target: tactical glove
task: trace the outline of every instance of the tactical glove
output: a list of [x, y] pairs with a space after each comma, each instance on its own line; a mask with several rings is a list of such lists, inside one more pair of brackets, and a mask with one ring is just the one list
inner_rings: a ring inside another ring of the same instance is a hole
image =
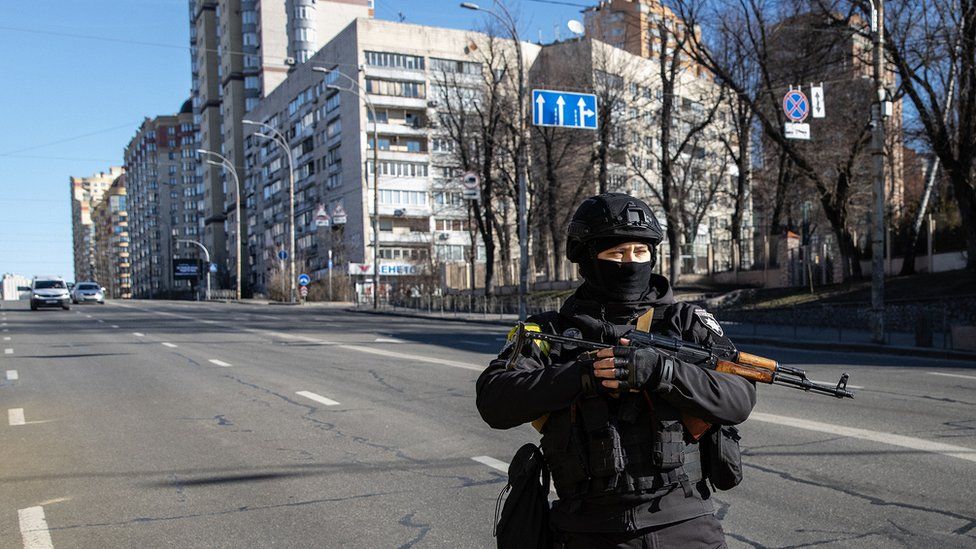
[[594, 364], [598, 359], [595, 351], [580, 354], [576, 361], [580, 366], [582, 392], [584, 396], [591, 397], [601, 395], [606, 395], [617, 391], [609, 388], [602, 384], [603, 379], [595, 377]]
[[614, 378], [619, 381], [619, 390], [623, 391], [631, 389], [643, 389], [651, 392], [662, 393], [670, 391], [675, 365], [674, 359], [651, 348], [636, 348], [629, 346], [614, 346]]

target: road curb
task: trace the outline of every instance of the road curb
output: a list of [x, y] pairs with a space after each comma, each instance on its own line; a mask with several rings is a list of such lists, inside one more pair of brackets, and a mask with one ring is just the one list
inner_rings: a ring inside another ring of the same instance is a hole
[[[761, 345], [804, 350], [817, 350], [841, 352], [852, 352], [916, 357], [924, 358], [972, 361], [976, 364], [976, 354], [958, 351], [939, 349], [930, 349], [907, 347], [895, 347], [870, 344], [822, 342], [814, 341], [795, 341], [776, 338], [766, 338], [751, 336], [733, 336], [734, 343], [748, 345]], [[378, 311], [350, 308], [345, 308], [346, 312], [374, 315], [380, 315], [454, 322], [476, 323], [509, 327], [513, 326], [513, 321], [509, 320], [489, 319], [477, 319], [461, 317], [437, 316], [397, 311]]]

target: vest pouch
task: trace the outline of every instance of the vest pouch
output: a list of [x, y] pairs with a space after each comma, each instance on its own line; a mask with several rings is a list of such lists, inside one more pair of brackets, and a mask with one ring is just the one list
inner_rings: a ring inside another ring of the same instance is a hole
[[685, 447], [683, 426], [679, 420], [663, 420], [654, 422], [655, 427], [651, 455], [651, 465], [656, 468], [667, 471], [681, 466], [684, 462], [684, 453]]
[[612, 425], [606, 428], [589, 432], [586, 447], [590, 474], [595, 478], [603, 478], [616, 475], [624, 470], [623, 457], [620, 435], [616, 428]]
[[568, 420], [568, 413], [553, 415], [547, 424], [541, 443], [542, 450], [551, 472], [553, 483], [560, 498], [568, 497], [576, 492], [583, 481], [588, 480], [578, 452], [579, 446], [571, 442], [574, 437], [574, 428]]
[[703, 472], [710, 481], [713, 487], [718, 490], [729, 490], [739, 484], [742, 479], [742, 473], [741, 456], [739, 443], [740, 437], [736, 428], [732, 426], [715, 427], [703, 438], [701, 443]]

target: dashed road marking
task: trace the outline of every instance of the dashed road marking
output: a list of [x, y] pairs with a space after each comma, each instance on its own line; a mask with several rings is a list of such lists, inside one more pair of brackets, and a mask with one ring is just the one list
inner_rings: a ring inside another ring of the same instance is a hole
[[117, 325], [111, 325], [111, 327], [116, 329], [120, 327]]
[[138, 337], [142, 337], [146, 334], [144, 334], [140, 332], [133, 332], [133, 335]]
[[9, 425], [14, 426], [24, 425], [26, 424], [24, 412], [23, 408], [14, 408], [12, 409], [8, 409], [8, 417]]
[[387, 338], [379, 337], [374, 340], [374, 342], [379, 343], [390, 343], [395, 344], [406, 343], [406, 341], [404, 340], [393, 338]]
[[11, 339], [11, 337], [9, 336], [4, 336], [3, 339], [5, 341], [10, 341]]
[[38, 506], [18, 510], [19, 524], [24, 546], [24, 549], [53, 549], [53, 546], [43, 508]]
[[969, 376], [965, 375], [955, 374], [936, 372], [929, 372], [929, 374], [934, 375], [948, 377], [967, 379], [976, 380], [976, 376]]
[[230, 364], [225, 362], [217, 359], [209, 359], [209, 362], [218, 366], [225, 367], [229, 367], [232, 365]]
[[488, 466], [494, 469], [507, 473], [508, 471], [509, 464], [503, 461], [493, 458], [489, 456], [475, 456], [470, 459]]
[[164, 342], [160, 343], [164, 346], [171, 348], [176, 348], [177, 346], [177, 345], [172, 343], [166, 342]]
[[6, 376], [7, 380], [12, 381], [18, 380], [19, 379], [19, 375], [17, 370], [7, 370], [6, 372]]
[[312, 392], [306, 391], [297, 391], [296, 394], [328, 406], [335, 406], [340, 404], [339, 402], [332, 400]]
[[976, 449], [946, 444], [924, 439], [871, 430], [861, 429], [765, 413], [753, 412], [748, 418], [752, 420], [836, 435], [865, 440], [922, 451], [942, 454], [947, 456], [976, 462]]
[[11, 348], [5, 348], [4, 350], [4, 354], [10, 355], [8, 354], [13, 354], [14, 350]]
[[99, 323], [103, 323], [106, 322], [102, 319], [98, 319], [97, 322]]
[[88, 318], [92, 318], [92, 316], [91, 315], [87, 315], [86, 313], [85, 317]]

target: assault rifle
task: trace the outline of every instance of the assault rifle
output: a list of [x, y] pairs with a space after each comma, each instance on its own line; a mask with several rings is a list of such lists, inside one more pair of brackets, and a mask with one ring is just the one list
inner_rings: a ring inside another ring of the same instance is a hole
[[[786, 386], [801, 390], [842, 398], [854, 398], [854, 393], [847, 390], [848, 374], [844, 373], [835, 386], [809, 380], [804, 370], [781, 365], [777, 361], [748, 353], [718, 347], [710, 348], [676, 338], [633, 330], [622, 336], [630, 341], [630, 346], [641, 348], [651, 347], [676, 359], [720, 372], [737, 375], [756, 382]], [[545, 333], [526, 329], [525, 323], [519, 322], [515, 331], [514, 349], [507, 366], [511, 369], [527, 340], [535, 340], [591, 350], [613, 347], [613, 345]]]

